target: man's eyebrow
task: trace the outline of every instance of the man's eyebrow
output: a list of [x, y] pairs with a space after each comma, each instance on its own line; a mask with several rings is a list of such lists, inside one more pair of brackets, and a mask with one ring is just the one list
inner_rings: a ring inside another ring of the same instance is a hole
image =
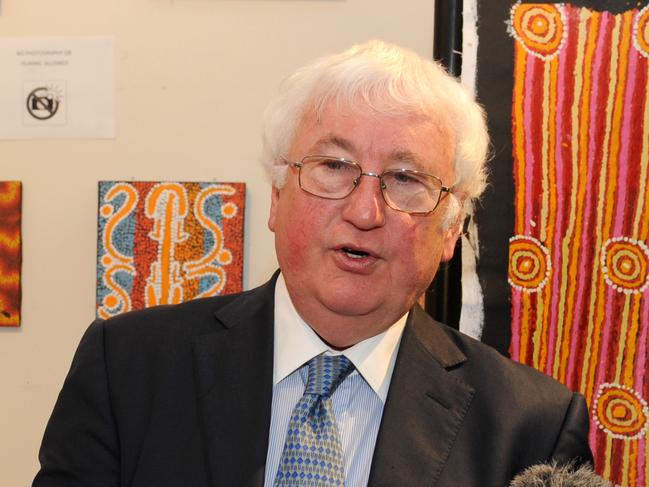
[[354, 149], [353, 144], [348, 140], [333, 134], [330, 134], [323, 137], [317, 141], [314, 147], [329, 146], [335, 146], [347, 152], [352, 153]]
[[391, 153], [390, 160], [395, 162], [402, 163], [407, 163], [415, 166], [415, 169], [422, 171], [424, 170], [424, 161], [413, 152], [404, 148], [403, 150], [397, 150]]

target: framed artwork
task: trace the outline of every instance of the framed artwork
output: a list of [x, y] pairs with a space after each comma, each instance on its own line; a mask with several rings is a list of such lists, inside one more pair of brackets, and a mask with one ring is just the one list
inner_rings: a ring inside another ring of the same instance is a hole
[[519, 2], [492, 0], [478, 2], [477, 91], [487, 111], [494, 147], [491, 186], [477, 215], [481, 246], [478, 270], [484, 294], [485, 321], [482, 339], [504, 353], [555, 378], [586, 397], [591, 416], [590, 443], [594, 453], [597, 472], [617, 485], [638, 487], [649, 485], [649, 366], [649, 7], [646, 1], [580, 1], [560, 3]]
[[0, 326], [19, 326], [21, 322], [21, 272], [22, 252], [21, 227], [22, 184], [18, 181], [5, 181], [0, 183]]
[[245, 183], [101, 181], [99, 185], [97, 271], [97, 317], [106, 318], [128, 311], [163, 304], [173, 304], [197, 298], [242, 291]]

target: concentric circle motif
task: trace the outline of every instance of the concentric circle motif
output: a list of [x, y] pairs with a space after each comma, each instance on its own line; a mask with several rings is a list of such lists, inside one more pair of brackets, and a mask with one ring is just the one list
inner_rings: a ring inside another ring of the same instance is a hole
[[649, 421], [649, 408], [646, 401], [633, 389], [619, 384], [611, 383], [602, 383], [599, 387], [592, 408], [592, 415], [598, 427], [612, 437], [620, 439], [636, 439], [644, 435]]
[[511, 34], [529, 53], [544, 60], [550, 59], [558, 54], [564, 42], [567, 32], [565, 25], [563, 4], [527, 4], [515, 3], [510, 12]]
[[538, 239], [528, 236], [517, 235], [510, 238], [509, 251], [509, 275], [508, 280], [511, 286], [519, 290], [527, 292], [536, 292], [544, 287], [551, 272], [551, 264], [548, 250]]
[[649, 58], [649, 4], [638, 12], [634, 21], [633, 32], [633, 42], [635, 47], [641, 55]]
[[644, 242], [626, 237], [616, 237], [608, 240], [604, 243], [601, 253], [601, 267], [606, 283], [617, 291], [628, 294], [635, 293], [642, 293], [649, 285], [649, 248]]
[[238, 209], [237, 205], [231, 202], [227, 202], [222, 206], [221, 211], [222, 216], [226, 218], [232, 218], [237, 215]]

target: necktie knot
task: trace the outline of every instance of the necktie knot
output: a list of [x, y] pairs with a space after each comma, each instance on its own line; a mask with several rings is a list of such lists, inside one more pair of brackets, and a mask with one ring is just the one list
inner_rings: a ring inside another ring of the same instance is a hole
[[305, 394], [314, 394], [319, 395], [326, 399], [330, 397], [338, 386], [353, 369], [353, 365], [344, 355], [331, 356], [323, 355], [319, 355], [308, 361], [308, 379]]

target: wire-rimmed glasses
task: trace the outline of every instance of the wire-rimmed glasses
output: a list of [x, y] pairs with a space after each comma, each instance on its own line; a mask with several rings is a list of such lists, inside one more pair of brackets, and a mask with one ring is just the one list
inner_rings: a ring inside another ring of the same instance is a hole
[[380, 173], [364, 172], [359, 164], [354, 161], [343, 158], [317, 156], [307, 156], [298, 162], [284, 161], [287, 165], [298, 169], [298, 179], [300, 188], [306, 192], [315, 196], [327, 199], [343, 199], [350, 195], [359, 184], [362, 176], [375, 177], [379, 179], [381, 191], [384, 200], [389, 207], [395, 210], [412, 214], [428, 214], [435, 210], [441, 200], [442, 193], [452, 193], [452, 187], [444, 186], [441, 180], [437, 177], [421, 171], [406, 169], [390, 169]]

